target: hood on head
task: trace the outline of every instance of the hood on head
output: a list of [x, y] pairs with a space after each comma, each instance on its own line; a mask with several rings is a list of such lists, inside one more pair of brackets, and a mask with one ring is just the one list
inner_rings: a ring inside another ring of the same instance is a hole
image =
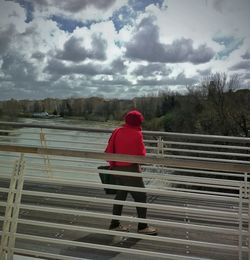
[[143, 121], [144, 121], [144, 117], [143, 116], [140, 112], [136, 110], [131, 110], [133, 111], [129, 111], [125, 116], [125, 120], [126, 124], [130, 125], [131, 126], [140, 126]]

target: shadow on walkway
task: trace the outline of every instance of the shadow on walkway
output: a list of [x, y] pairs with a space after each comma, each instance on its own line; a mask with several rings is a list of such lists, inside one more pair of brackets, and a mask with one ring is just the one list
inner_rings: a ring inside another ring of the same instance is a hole
[[[131, 248], [141, 239], [131, 238], [127, 238], [125, 237], [100, 234], [89, 234], [85, 236], [74, 240], [74, 241], [87, 243], [111, 246], [116, 247]], [[80, 247], [71, 246], [63, 250], [60, 252], [63, 256], [64, 255], [75, 257], [91, 259], [100, 260], [106, 260], [111, 259], [120, 254], [119, 252], [109, 251], [100, 249], [96, 249]]]

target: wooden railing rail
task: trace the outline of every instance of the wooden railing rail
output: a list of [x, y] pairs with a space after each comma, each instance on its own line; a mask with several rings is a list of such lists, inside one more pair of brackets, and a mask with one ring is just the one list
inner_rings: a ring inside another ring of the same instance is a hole
[[109, 154], [101, 152], [89, 151], [67, 150], [63, 149], [34, 147], [17, 145], [8, 145], [0, 144], [0, 151], [11, 152], [25, 153], [38, 154], [59, 156], [74, 157], [82, 158], [101, 159], [108, 161], [121, 161], [134, 163], [147, 164], [155, 164], [173, 167], [189, 169], [199, 169], [215, 171], [233, 172], [242, 173], [250, 173], [250, 163], [248, 164], [244, 163], [216, 162], [200, 160], [180, 159], [159, 157], [155, 157], [149, 156], [145, 157], [141, 156], [136, 156], [117, 154]]
[[[217, 141], [234, 142], [246, 144], [250, 144], [250, 138], [244, 137], [225, 136], [215, 135], [194, 134], [182, 133], [171, 132], [153, 131], [143, 131], [143, 135], [147, 135], [159, 137], [160, 136], [165, 137], [169, 137], [193, 139], [201, 139], [209, 141]], [[84, 131], [93, 132], [100, 133], [98, 132], [105, 133], [111, 133], [112, 129], [93, 128], [77, 127], [75, 126], [57, 125], [44, 124], [30, 123], [10, 122], [0, 121], [0, 126], [10, 126], [15, 128], [22, 127], [28, 127], [37, 128], [50, 129], [65, 130]]]

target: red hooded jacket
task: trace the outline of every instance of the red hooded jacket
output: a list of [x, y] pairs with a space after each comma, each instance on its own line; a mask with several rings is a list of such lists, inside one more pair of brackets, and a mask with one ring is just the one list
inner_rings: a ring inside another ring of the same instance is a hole
[[[112, 153], [132, 155], [136, 155], [145, 156], [146, 152], [145, 146], [143, 141], [143, 137], [140, 125], [144, 118], [143, 117], [140, 112], [134, 110], [129, 112], [126, 116], [125, 119], [126, 124], [121, 127], [114, 130], [110, 138], [107, 146], [105, 150], [106, 153]], [[110, 161], [109, 163], [111, 167], [118, 166], [128, 166], [132, 163], [122, 162], [114, 162]]]

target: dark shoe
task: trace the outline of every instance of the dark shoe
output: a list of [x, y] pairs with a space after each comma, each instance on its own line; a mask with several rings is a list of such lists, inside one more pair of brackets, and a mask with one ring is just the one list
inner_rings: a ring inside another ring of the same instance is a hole
[[110, 230], [114, 231], [129, 232], [129, 226], [127, 226], [119, 225], [119, 226], [112, 228], [110, 228]]
[[149, 226], [143, 229], [138, 230], [139, 235], [140, 234], [153, 235], [157, 235], [157, 229], [151, 226]]

